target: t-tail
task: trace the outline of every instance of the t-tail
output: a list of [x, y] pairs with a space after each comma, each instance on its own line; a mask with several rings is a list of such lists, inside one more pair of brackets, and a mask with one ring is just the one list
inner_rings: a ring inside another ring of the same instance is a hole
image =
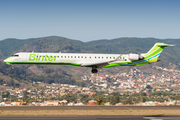
[[158, 58], [165, 47], [173, 46], [175, 45], [172, 45], [164, 43], [157, 43], [144, 55], [143, 56], [145, 61], [149, 63], [156, 62], [160, 60], [159, 58], [158, 60]]

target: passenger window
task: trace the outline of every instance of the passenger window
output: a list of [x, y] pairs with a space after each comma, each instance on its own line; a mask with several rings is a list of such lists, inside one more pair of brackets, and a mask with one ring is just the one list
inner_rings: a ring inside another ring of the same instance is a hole
[[115, 59], [115, 57], [112, 58]]
[[96, 57], [95, 56], [95, 58], [96, 58]]
[[60, 57], [63, 58], [63, 56]]
[[111, 57], [110, 58], [111, 60]]
[[77, 57], [80, 58], [80, 56]]
[[73, 57], [76, 58], [76, 56]]
[[92, 58], [90, 57], [89, 57], [90, 59]]
[[80, 57], [83, 58], [83, 56]]
[[73, 56], [70, 57], [73, 58]]
[[65, 57], [66, 59], [66, 56]]
[[108, 59], [108, 57], [105, 58]]
[[103, 57], [102, 58], [103, 60]]

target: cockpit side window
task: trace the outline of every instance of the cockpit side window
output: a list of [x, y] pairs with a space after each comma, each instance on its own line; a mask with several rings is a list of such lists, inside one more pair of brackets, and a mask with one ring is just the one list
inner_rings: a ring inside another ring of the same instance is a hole
[[14, 57], [19, 57], [19, 55], [11, 55]]

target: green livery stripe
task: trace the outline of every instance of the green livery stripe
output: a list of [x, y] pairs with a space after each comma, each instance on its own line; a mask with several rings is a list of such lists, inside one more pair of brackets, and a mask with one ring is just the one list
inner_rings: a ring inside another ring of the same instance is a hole
[[80, 66], [80, 64], [78, 63], [58, 63], [46, 62], [47, 63], [43, 62], [8, 62], [11, 64], [40, 64], [53, 65], [69, 65]]
[[162, 52], [162, 50], [163, 50], [165, 46], [160, 46], [163, 45], [168, 45], [165, 43], [156, 43], [152, 48], [151, 50], [150, 48], [150, 52], [149, 50], [145, 56], [144, 54], [145, 59], [146, 59], [155, 55], [160, 52]]
[[6, 59], [4, 60], [9, 60], [13, 58], [14, 57], [9, 57]]
[[145, 57], [145, 59], [149, 58], [161, 52], [163, 52], [161, 51], [165, 48], [164, 47], [160, 47], [155, 51], [153, 52], [149, 55]]
[[109, 63], [109, 65], [103, 66], [104, 68], [117, 66], [120, 65], [124, 65], [129, 63], [133, 63], [131, 62], [122, 62], [120, 63]]

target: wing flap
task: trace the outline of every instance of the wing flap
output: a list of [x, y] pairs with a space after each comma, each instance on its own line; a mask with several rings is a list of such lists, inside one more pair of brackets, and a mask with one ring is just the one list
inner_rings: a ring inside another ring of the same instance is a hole
[[82, 63], [81, 65], [82, 67], [93, 66], [103, 65], [104, 66], [108, 65], [108, 62], [97, 62], [95, 63]]

